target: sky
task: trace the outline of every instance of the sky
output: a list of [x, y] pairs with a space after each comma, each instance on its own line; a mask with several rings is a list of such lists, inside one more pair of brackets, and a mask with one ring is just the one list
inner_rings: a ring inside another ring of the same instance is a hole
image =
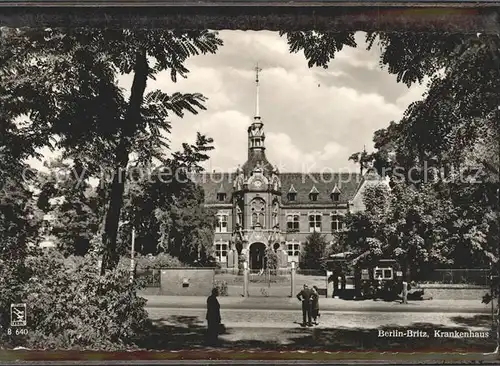
[[[416, 85], [410, 88], [397, 82], [395, 77], [379, 66], [380, 51], [375, 47], [370, 51], [366, 50], [363, 32], [356, 33], [357, 48], [344, 47], [329, 64], [327, 69], [317, 67], [309, 68], [303, 53], [290, 54], [285, 38], [276, 32], [264, 31], [237, 31], [229, 30], [218, 32], [224, 44], [215, 55], [200, 55], [188, 59], [186, 65], [190, 72], [187, 78], [172, 82], [167, 72], [158, 74], [155, 81], [148, 81], [148, 90], [160, 89], [165, 92], [199, 92], [209, 99], [205, 103], [207, 110], [195, 115], [186, 114], [183, 118], [172, 117], [171, 149], [178, 150], [183, 142], [194, 142], [197, 131], [213, 138], [215, 149], [211, 153], [211, 160], [204, 166], [211, 171], [232, 171], [244, 163], [247, 157], [247, 127], [251, 124], [255, 111], [256, 88], [255, 83], [255, 67], [257, 63], [262, 70], [260, 74], [260, 112], [266, 136], [265, 146], [268, 160], [282, 171], [297, 172], [358, 171], [358, 167], [347, 159], [350, 155], [366, 147], [369, 152], [373, 149], [373, 131], [389, 126], [390, 121], [398, 121], [409, 104], [421, 98], [426, 86]], [[125, 89], [130, 89], [132, 76], [121, 76], [118, 81]]]

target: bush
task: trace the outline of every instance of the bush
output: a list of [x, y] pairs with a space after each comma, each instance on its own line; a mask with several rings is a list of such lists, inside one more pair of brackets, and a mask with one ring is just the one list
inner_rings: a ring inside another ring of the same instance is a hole
[[26, 265], [29, 272], [29, 278], [22, 289], [22, 299], [27, 305], [30, 332], [22, 342], [23, 346], [33, 349], [91, 349], [108, 351], [134, 347], [134, 343], [138, 336], [149, 328], [150, 324], [145, 307], [146, 300], [136, 296], [137, 283], [129, 283], [129, 272], [118, 269], [109, 272], [104, 276], [100, 276], [97, 266], [97, 257], [87, 256], [78, 260], [64, 259], [61, 254], [52, 251], [27, 258]]
[[226, 281], [215, 281], [214, 287], [218, 289], [219, 295], [220, 296], [228, 296], [228, 285]]
[[[139, 272], [147, 271], [152, 269], [171, 268], [176, 268], [183, 267], [187, 266], [177, 258], [165, 253], [162, 253], [155, 256], [150, 255], [142, 256], [137, 256], [135, 259], [137, 264], [135, 269]], [[126, 268], [130, 268], [130, 258], [123, 258], [123, 260], [128, 267]]]
[[24, 299], [24, 284], [27, 278], [27, 274], [22, 262], [14, 261], [0, 261], [0, 344], [4, 346], [11, 347], [19, 346], [23, 345], [24, 340], [17, 337], [12, 337], [7, 334], [7, 330], [10, 326], [10, 305], [13, 303], [21, 303]]

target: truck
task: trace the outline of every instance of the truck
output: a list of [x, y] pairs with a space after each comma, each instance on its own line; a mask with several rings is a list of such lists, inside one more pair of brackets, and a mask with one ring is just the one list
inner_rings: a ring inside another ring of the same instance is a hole
[[379, 298], [389, 300], [396, 300], [401, 293], [403, 288], [404, 275], [399, 263], [394, 259], [378, 259], [367, 262], [354, 262], [354, 253], [346, 252], [332, 256], [327, 262], [327, 268], [329, 272], [328, 283], [333, 282], [333, 290], [332, 297], [338, 296], [339, 298], [350, 299], [374, 299]]

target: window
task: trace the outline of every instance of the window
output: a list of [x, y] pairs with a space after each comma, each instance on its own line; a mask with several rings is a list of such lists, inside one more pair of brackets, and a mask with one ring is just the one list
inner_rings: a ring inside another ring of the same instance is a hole
[[320, 214], [312, 214], [310, 215], [309, 216], [309, 232], [321, 232], [321, 225], [322, 215]]
[[336, 214], [332, 214], [331, 219], [331, 231], [334, 232], [342, 231], [343, 227], [343, 217], [340, 215]]
[[226, 193], [217, 193], [217, 198], [219, 202], [221, 202], [225, 201], [226, 197]]
[[374, 279], [378, 279], [387, 280], [393, 279], [393, 272], [392, 268], [375, 268], [374, 271]]
[[215, 246], [215, 256], [217, 261], [220, 262], [227, 262], [227, 258], [228, 244], [226, 243], [216, 243]]
[[287, 253], [289, 257], [298, 257], [300, 254], [300, 243], [288, 243], [287, 246]]
[[251, 208], [252, 216], [251, 214], [252, 220], [252, 224], [251, 222], [252, 227], [259, 225], [263, 228], [265, 227], [265, 202], [261, 199], [254, 199], [251, 203]]
[[290, 214], [292, 215], [287, 215], [287, 231], [290, 232], [297, 232], [299, 231], [299, 227], [300, 215], [298, 214]]
[[332, 201], [336, 201], [335, 202], [339, 201], [340, 195], [340, 193], [335, 192], [331, 194]]
[[287, 196], [288, 200], [291, 201], [295, 201], [296, 199], [296, 193], [290, 192], [292, 193], [288, 193]]
[[215, 227], [217, 233], [226, 233], [228, 230], [228, 215], [226, 214], [219, 214], [218, 216], [217, 214], [216, 229]]

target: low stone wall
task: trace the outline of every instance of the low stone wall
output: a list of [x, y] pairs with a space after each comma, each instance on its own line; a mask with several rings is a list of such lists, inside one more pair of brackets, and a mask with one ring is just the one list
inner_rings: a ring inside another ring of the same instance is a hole
[[160, 295], [177, 296], [209, 296], [214, 285], [215, 268], [170, 268], [161, 270], [160, 285]]

